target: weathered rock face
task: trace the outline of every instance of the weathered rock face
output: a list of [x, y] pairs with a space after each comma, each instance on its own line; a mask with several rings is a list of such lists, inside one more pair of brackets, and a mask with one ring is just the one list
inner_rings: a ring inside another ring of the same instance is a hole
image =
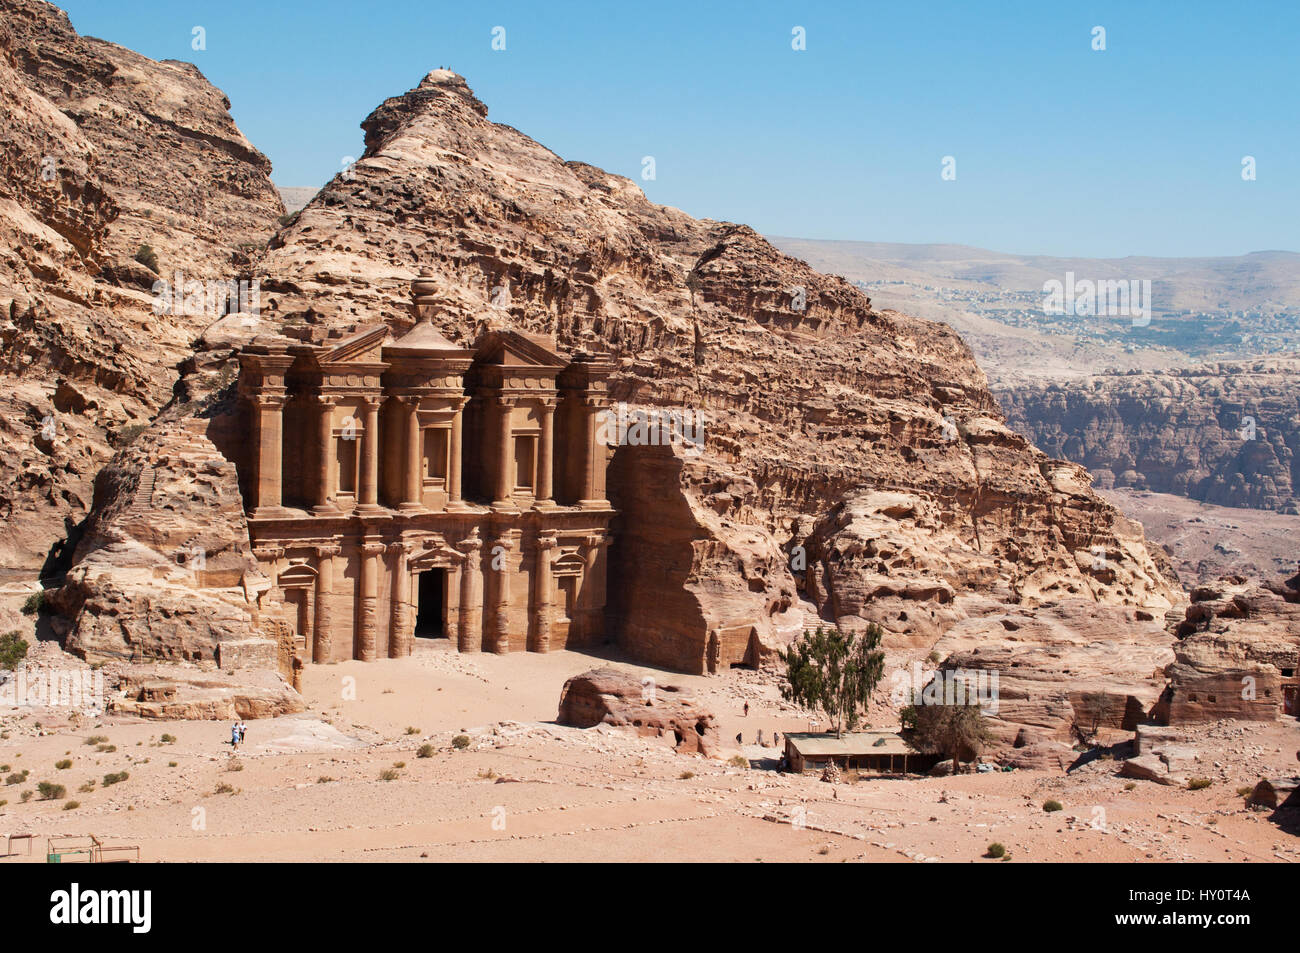
[[[883, 519], [886, 548], [910, 551], [912, 589], [878, 586], [881, 568], [825, 565], [810, 592], [825, 615], [866, 602], [871, 592], [912, 605], [918, 596], [980, 584], [1029, 602], [1077, 593], [1104, 603], [1168, 605], [1170, 592], [1136, 527], [1093, 494], [1082, 469], [1050, 460], [1006, 427], [968, 348], [948, 327], [874, 309], [859, 289], [782, 255], [747, 227], [702, 220], [650, 203], [632, 181], [557, 156], [512, 128], [493, 124], [462, 78], [435, 70], [414, 90], [384, 102], [365, 122], [367, 152], [346, 175], [337, 176], [273, 241], [261, 265], [263, 305], [277, 321], [337, 325], [383, 317], [397, 330], [408, 328], [407, 285], [416, 275], [427, 276], [442, 301], [441, 331], [464, 342], [489, 318], [531, 333], [554, 333], [561, 349], [610, 351], [618, 365], [610, 395], [635, 407], [678, 408], [704, 417], [704, 450], [690, 459], [655, 448], [620, 446], [613, 456], [609, 494], [621, 513], [611, 570], [611, 605], [629, 651], [692, 672], [730, 664], [757, 664], [798, 627], [794, 548], [816, 519], [862, 488], [909, 496], [916, 519]], [[914, 627], [893, 612], [892, 631], [917, 641], [935, 635], [928, 610]], [[807, 553], [836, 561], [838, 526], [827, 522]]]
[[699, 753], [709, 757], [718, 757], [721, 745], [718, 729], [713, 715], [697, 705], [688, 691], [676, 686], [639, 679], [628, 672], [606, 667], [592, 670], [567, 680], [562, 690], [557, 720], [561, 724], [587, 728], [600, 724], [631, 728], [641, 736], [670, 738], [677, 751], [684, 753]]
[[1151, 714], [1165, 687], [1164, 669], [1173, 661], [1172, 638], [1160, 620], [1143, 610], [1099, 605], [1092, 601], [1063, 602], [1028, 611], [990, 605], [988, 614], [975, 614], [953, 626], [933, 649], [942, 657], [939, 671], [962, 670], [983, 677], [990, 693], [996, 688], [997, 710], [986, 710], [994, 736], [1002, 743], [1022, 747], [1048, 741], [1073, 743], [1095, 731], [1131, 731]]
[[1103, 488], [1128, 487], [1178, 494], [1214, 504], [1297, 512], [1300, 483], [1300, 359], [1271, 359], [1263, 361], [1206, 365], [1194, 369], [1144, 373], [1104, 374], [1062, 384], [1024, 384], [997, 392], [1010, 424], [1047, 452], [1087, 466]]
[[74, 564], [62, 588], [53, 592], [52, 603], [60, 615], [55, 624], [67, 626], [67, 649], [90, 660], [172, 660], [281, 673], [291, 678], [292, 630], [281, 621], [277, 606], [258, 605], [271, 583], [259, 571], [251, 551], [234, 465], [223, 459], [207, 438], [184, 427], [159, 423], [146, 432], [99, 474], [94, 514], [77, 549]]
[[1214, 585], [1196, 588], [1184, 619], [1178, 626], [1174, 662], [1168, 667], [1169, 690], [1161, 705], [1160, 718], [1170, 725], [1229, 719], [1275, 721], [1283, 712], [1284, 692], [1296, 692], [1300, 651], [1300, 575], [1284, 583], [1266, 588], [1240, 577], [1227, 578]]
[[95, 474], [119, 446], [170, 398], [178, 364], [187, 356], [192, 338], [213, 320], [223, 300], [200, 314], [155, 314], [153, 286], [160, 276], [133, 258], [142, 244], [152, 246], [166, 280], [227, 281], [238, 279], [273, 230], [283, 207], [269, 179], [270, 163], [246, 141], [230, 118], [228, 101], [190, 63], [155, 62], [109, 43], [76, 35], [63, 12], [40, 0], [0, 0], [0, 119], [6, 130], [0, 153], [0, 464], [0, 561], [8, 567], [55, 569], [61, 543], [88, 512]]

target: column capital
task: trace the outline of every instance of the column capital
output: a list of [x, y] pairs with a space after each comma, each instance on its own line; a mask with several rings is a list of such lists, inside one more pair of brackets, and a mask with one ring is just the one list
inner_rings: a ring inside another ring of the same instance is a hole
[[359, 550], [362, 555], [368, 557], [381, 555], [387, 551], [387, 545], [381, 542], [365, 542], [359, 545]]
[[333, 407], [338, 405], [340, 399], [338, 395], [329, 393], [316, 393], [315, 400], [318, 406], [323, 407]]
[[479, 535], [477, 527], [475, 528], [468, 537], [458, 543], [456, 547], [468, 557], [482, 549], [483, 541]]
[[398, 541], [387, 544], [387, 552], [400, 556], [410, 556], [416, 547], [412, 543], [404, 541]]
[[342, 547], [336, 544], [329, 544], [325, 545], [318, 545], [313, 548], [318, 559], [323, 559], [341, 555]]
[[265, 409], [277, 410], [282, 409], [287, 401], [287, 394], [283, 393], [269, 393], [264, 391], [248, 395], [248, 399], [256, 406], [260, 409]]
[[555, 530], [541, 532], [537, 538], [536, 543], [537, 547], [542, 550], [550, 550], [558, 547], [558, 538]]

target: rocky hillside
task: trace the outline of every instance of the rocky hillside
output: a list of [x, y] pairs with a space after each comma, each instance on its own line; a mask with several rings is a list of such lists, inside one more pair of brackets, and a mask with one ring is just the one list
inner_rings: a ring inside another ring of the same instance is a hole
[[557, 336], [561, 348], [609, 350], [619, 367], [611, 388], [616, 401], [701, 411], [706, 419], [706, 451], [696, 459], [674, 448], [618, 447], [612, 460], [611, 492], [622, 512], [609, 589], [626, 639], [671, 640], [675, 630], [752, 626], [764, 638], [804, 625], [801, 594], [825, 617], [846, 624], [877, 617], [904, 644], [933, 639], [953, 597], [974, 589], [1027, 603], [1078, 596], [1105, 603], [1167, 605], [1170, 592], [1139, 528], [1095, 495], [1082, 468], [1052, 461], [1007, 427], [971, 352], [951, 328], [874, 308], [858, 289], [780, 253], [746, 226], [701, 220], [650, 202], [632, 181], [562, 158], [513, 128], [494, 124], [461, 76], [436, 70], [411, 91], [382, 103], [363, 123], [367, 149], [355, 166], [329, 183], [273, 241], [261, 267], [265, 320], [336, 325], [383, 317], [397, 330], [409, 326], [408, 285], [416, 275], [429, 275], [440, 285], [443, 332], [464, 342], [490, 319]]
[[1195, 368], [1160, 372], [1103, 374], [1059, 384], [1020, 384], [997, 392], [1012, 427], [1025, 434], [1048, 453], [1086, 465], [1101, 487], [1129, 487], [1182, 495], [1208, 503], [1296, 513], [1300, 504], [1300, 358], [1278, 358], [1250, 362], [1207, 364]]
[[0, 119], [6, 131], [0, 146], [0, 527], [0, 566], [30, 572], [57, 572], [91, 504], [93, 479], [119, 446], [126, 444], [170, 399], [180, 363], [189, 356], [195, 338], [227, 305], [221, 293], [204, 294], [203, 303], [170, 315], [155, 313], [154, 283], [162, 276], [216, 284], [243, 277], [285, 210], [269, 178], [270, 163], [238, 132], [224, 95], [187, 62], [156, 62], [107, 42], [77, 35], [63, 12], [42, 0], [0, 0]]

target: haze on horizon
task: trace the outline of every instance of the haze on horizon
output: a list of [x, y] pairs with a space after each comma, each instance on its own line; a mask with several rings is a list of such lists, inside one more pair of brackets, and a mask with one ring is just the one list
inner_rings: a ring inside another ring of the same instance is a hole
[[[1112, 2], [1066, 5], [1009, 3], [984, 11], [953, 2], [859, 9], [850, 5], [757, 3], [732, 11], [678, 3], [641, 6], [496, 4], [491, 9], [401, 0], [361, 8], [341, 0], [271, 5], [244, 0], [176, 6], [166, 0], [61, 0], [77, 30], [157, 58], [191, 61], [230, 97], [234, 117], [249, 140], [271, 159], [281, 187], [320, 186], [364, 150], [359, 122], [386, 98], [410, 90], [428, 70], [445, 65], [464, 75], [495, 121], [514, 126], [567, 159], [586, 161], [635, 180], [652, 200], [699, 216], [747, 223], [764, 234], [847, 241], [964, 245], [1019, 254], [1101, 258], [1234, 256], [1259, 251], [1300, 249], [1300, 130], [1293, 46], [1300, 29], [1300, 8], [1280, 0], [1230, 8], [1199, 0], [1163, 10]], [[1105, 50], [1095, 50], [1097, 26], [1105, 28]], [[1253, 158], [1254, 180], [1242, 177], [1245, 158]], [[645, 157], [654, 157], [654, 179], [644, 178]]]

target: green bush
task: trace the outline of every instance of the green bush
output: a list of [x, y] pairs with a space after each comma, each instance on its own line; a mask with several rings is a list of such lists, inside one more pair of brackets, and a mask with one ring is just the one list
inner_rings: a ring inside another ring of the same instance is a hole
[[45, 599], [45, 594], [43, 589], [40, 589], [30, 594], [24, 602], [21, 610], [24, 615], [33, 615], [40, 611], [44, 605]]
[[416, 735], [420, 733], [420, 729], [413, 726], [409, 726], [405, 729], [405, 733], [407, 736]]
[[55, 763], [56, 769], [63, 770], [69, 769], [72, 765], [73, 762], [69, 759], [63, 759]]
[[[1236, 792], [1239, 797], [1246, 798], [1250, 797], [1254, 791], [1254, 786], [1250, 785], [1246, 785], [1237, 788]], [[4, 770], [1, 767], [0, 770]]]
[[[28, 643], [22, 638], [20, 633], [15, 630], [0, 637], [0, 669], [11, 670], [26, 657], [28, 649]], [[33, 594], [33, 597], [29, 598], [28, 603], [39, 594]], [[27, 613], [27, 608], [25, 603], [23, 611]]]
[[121, 772], [106, 774], [102, 780], [102, 786], [106, 787], [127, 780], [129, 776], [128, 772]]
[[65, 786], [45, 781], [38, 783], [37, 789], [42, 800], [51, 800], [63, 798], [66, 794], [66, 790]]
[[1043, 810], [1047, 812], [1055, 812], [1063, 810], [1063, 806], [1059, 801], [1053, 800], [1046, 800], [1043, 805]]
[[72, 810], [76, 809], [80, 807], [80, 802], [75, 800], [68, 800], [63, 807], [63, 811]]
[[1189, 779], [1188, 784], [1188, 790], [1200, 790], [1210, 787], [1213, 783], [1212, 779], [1202, 777]]
[[468, 748], [471, 742], [469, 736], [462, 734], [454, 736], [451, 743], [454, 749], [461, 750]]
[[85, 745], [90, 746], [102, 744], [108, 742], [108, 737], [103, 735], [93, 735], [85, 740]]
[[159, 262], [156, 252], [148, 244], [141, 244], [134, 256], [134, 260], [148, 268], [156, 274], [160, 273], [159, 268]]
[[25, 769], [23, 771], [11, 774], [6, 777], [5, 784], [12, 785], [23, 783], [27, 778], [29, 774], [29, 771]]
[[389, 768], [382, 771], [379, 776], [379, 779], [383, 781], [390, 781], [398, 779], [400, 775], [398, 770]]
[[743, 755], [737, 754], [730, 759], [729, 762], [732, 766], [742, 768], [747, 768], [750, 766], [748, 758]]
[[415, 755], [419, 758], [429, 758], [433, 756], [435, 752], [435, 749], [433, 745], [429, 743], [425, 743], [420, 746]]
[[998, 842], [994, 842], [988, 845], [985, 856], [996, 859], [1003, 857], [1006, 853], [1006, 849], [1004, 845]]
[[170, 744], [176, 742], [176, 737], [167, 733], [165, 733], [160, 736], [160, 744]]

